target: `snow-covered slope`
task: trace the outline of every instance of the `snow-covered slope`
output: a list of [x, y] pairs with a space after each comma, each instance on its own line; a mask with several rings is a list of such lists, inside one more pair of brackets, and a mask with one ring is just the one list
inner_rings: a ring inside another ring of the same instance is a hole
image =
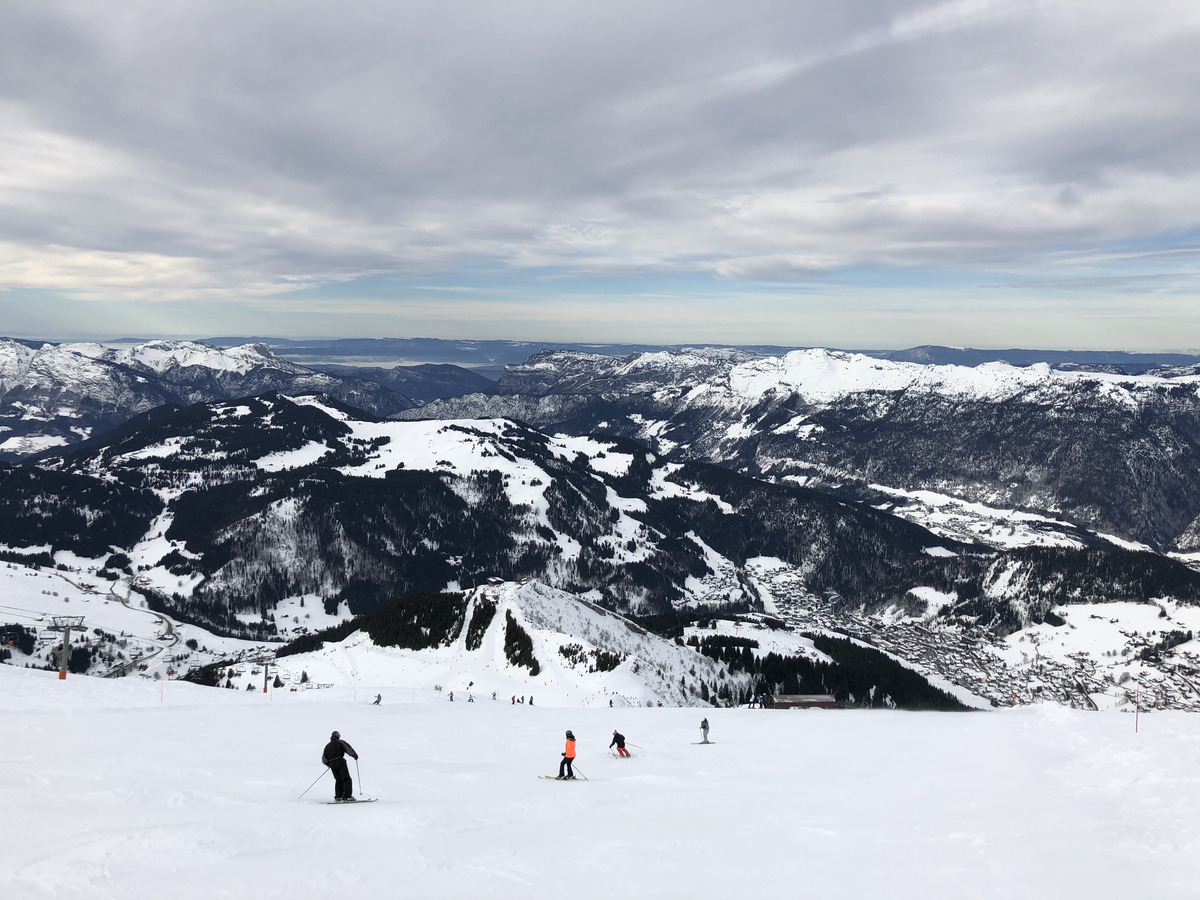
[[[260, 693], [124, 680], [67, 679], [0, 666], [0, 716], [5, 721], [4, 822], [0, 892], [24, 900], [114, 900], [137, 897], [327, 900], [332, 897], [484, 897], [512, 900], [774, 896], [927, 898], [1056, 898], [1191, 900], [1200, 874], [1200, 768], [1194, 717], [1179, 713], [1132, 716], [1087, 714], [1048, 706], [989, 714], [708, 710], [713, 745], [698, 747], [700, 710], [512, 705], [507, 700], [446, 703], [446, 692], [379, 687], [384, 702], [374, 708], [372, 688]], [[327, 805], [333, 789], [318, 756], [335, 728], [361, 755], [351, 770], [356, 790], [380, 802], [349, 808]], [[578, 737], [578, 767], [588, 780], [562, 784], [535, 777], [555, 773], [566, 728]], [[634, 757], [617, 760], [607, 750], [614, 728], [628, 737]]]
[[[149, 608], [145, 598], [131, 590], [127, 581], [113, 581], [97, 574], [95, 561], [79, 558], [68, 552], [58, 552], [56, 567], [21, 563], [22, 555], [4, 547], [5, 562], [0, 562], [0, 630], [8, 639], [0, 643], [0, 655], [7, 651], [10, 667], [59, 668], [62, 634], [50, 630], [56, 617], [82, 617], [83, 627], [73, 631], [71, 647], [80, 652], [72, 671], [99, 677], [130, 676], [154, 680], [183, 676], [189, 669], [226, 659], [257, 658], [274, 652], [264, 644], [218, 636], [199, 626], [181, 622]], [[18, 627], [33, 637], [31, 652], [22, 651], [16, 631]], [[318, 605], [318, 622], [323, 621]]]
[[[673, 706], [703, 705], [699, 684], [705, 681], [714, 695], [723, 682], [743, 689], [747, 676], [730, 676], [725, 667], [675, 642], [653, 635], [626, 619], [567, 593], [534, 582], [480, 587], [469, 595], [464, 627], [449, 643], [418, 651], [376, 645], [366, 633], [357, 631], [340, 641], [311, 652], [280, 657], [279, 665], [295, 685], [304, 673], [312, 682], [440, 691], [459, 702], [490, 700], [493, 693], [508, 703], [513, 696], [548, 706], [632, 706], [662, 704]], [[509, 618], [531, 637], [538, 673], [513, 662], [505, 650]], [[472, 636], [470, 625], [485, 604], [495, 608], [484, 633]]]

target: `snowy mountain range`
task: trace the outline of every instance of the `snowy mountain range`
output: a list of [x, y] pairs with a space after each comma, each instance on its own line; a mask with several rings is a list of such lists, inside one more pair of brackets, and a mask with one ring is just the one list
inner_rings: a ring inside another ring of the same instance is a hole
[[[1049, 698], [1081, 704], [1124, 701], [1123, 677], [1144, 669], [1163, 681], [1161, 705], [1189, 705], [1200, 574], [1168, 556], [1131, 549], [1078, 527], [1081, 546], [998, 547], [949, 539], [882, 510], [785, 481], [755, 479], [709, 464], [673, 461], [625, 438], [552, 436], [511, 420], [381, 421], [328, 398], [267, 396], [150, 411], [107, 434], [22, 466], [0, 468], [0, 541], [12, 563], [62, 566], [128, 586], [159, 613], [213, 633], [257, 641], [287, 639], [378, 610], [420, 592], [461, 592], [497, 578], [512, 582], [534, 580], [611, 612], [659, 616], [678, 623], [762, 614], [802, 632], [839, 634], [876, 647], [942, 684], [994, 703]], [[1116, 625], [1096, 644], [1063, 640], [1083, 624], [1078, 610], [1097, 603]]]
[[94, 344], [40, 345], [0, 339], [0, 459], [14, 460], [103, 433], [157, 406], [239, 398], [275, 389], [291, 395], [320, 392], [383, 418], [510, 418], [578, 436], [599, 432], [633, 438], [671, 460], [712, 462], [757, 477], [802, 484], [882, 507], [953, 538], [1003, 547], [1035, 544], [1080, 547], [1089, 542], [1081, 527], [1162, 552], [1190, 554], [1200, 551], [1200, 376], [1194, 366], [1166, 367], [1141, 376], [989, 362], [973, 366], [931, 364], [945, 348], [923, 348], [925, 365], [817, 349], [764, 357], [755, 349], [703, 348], [627, 355], [550, 351], [508, 368], [498, 385], [455, 365], [360, 368], [325, 364], [320, 371], [285, 361], [259, 343], [226, 349], [186, 342], [148, 342], [117, 351]]
[[926, 365], [823, 350], [796, 351], [781, 357], [758, 357], [740, 351], [696, 349], [617, 358], [575, 353], [546, 353], [507, 369], [495, 393], [466, 395], [397, 415], [401, 418], [508, 416], [548, 430], [573, 434], [608, 433], [641, 441], [671, 461], [704, 460], [756, 477], [828, 490], [892, 510], [952, 537], [1004, 546], [1033, 543], [1082, 546], [1079, 526], [1160, 551], [1192, 553], [1200, 546], [1200, 376], [1191, 367], [1138, 376], [989, 363], [977, 366]]
[[[426, 338], [372, 338], [296, 340], [273, 337], [208, 337], [204, 343], [220, 347], [233, 347], [251, 343], [265, 344], [282, 358], [319, 368], [329, 365], [373, 366], [382, 364], [451, 363], [497, 378], [506, 366], [523, 364], [530, 356], [547, 351], [564, 351], [623, 357], [641, 353], [674, 352], [684, 349], [679, 345], [583, 343], [489, 340], [453, 340]], [[1163, 368], [1200, 365], [1200, 355], [1193, 353], [1134, 353], [1122, 351], [1066, 351], [1017, 349], [991, 350], [926, 345], [900, 350], [841, 349], [875, 358], [926, 364], [974, 366], [990, 362], [1005, 362], [1019, 367], [1044, 363], [1054, 368], [1108, 371], [1119, 374], [1139, 374]], [[721, 349], [738, 349], [756, 356], [781, 356], [807, 347], [771, 345], [738, 345]]]
[[[1045, 697], [1082, 705], [1124, 704], [1131, 676], [1163, 706], [1200, 705], [1194, 644], [1200, 577], [1193, 569], [1200, 512], [1200, 374], [1185, 365], [1141, 375], [1036, 366], [919, 364], [815, 349], [765, 357], [752, 349], [708, 348], [638, 353], [621, 358], [595, 353], [548, 351], [508, 370], [498, 386], [453, 366], [318, 371], [280, 359], [261, 344], [224, 349], [186, 342], [148, 342], [121, 351], [90, 344], [52, 346], [0, 341], [0, 396], [9, 458], [42, 454], [0, 471], [0, 550], [11, 565], [62, 567], [142, 597], [155, 614], [206, 636], [207, 644], [293, 640], [330, 628], [376, 655], [395, 656], [393, 648], [345, 631], [349, 623], [424, 593], [473, 598], [493, 578], [607, 616], [654, 615], [665, 634], [709, 617], [722, 638], [702, 634], [688, 653], [722, 661], [734, 697], [764, 675], [742, 666], [738, 638], [722, 620], [787, 623], [795, 634], [840, 635], [893, 656], [928, 680], [981, 702], [1023, 702]], [[775, 671], [774, 685], [823, 686], [833, 677], [811, 668], [832, 652], [803, 644], [790, 652], [810, 667]], [[625, 651], [552, 629], [532, 628], [536, 653], [555, 660], [558, 646], [619, 656]], [[678, 689], [658, 674], [635, 690], [659, 698]], [[591, 691], [563, 670], [542, 685]], [[697, 679], [689, 700], [719, 687], [712, 679]], [[452, 654], [450, 639], [411, 652]], [[507, 611], [528, 630], [527, 616], [515, 599]], [[838, 681], [847, 697], [863, 690]]]
[[272, 390], [300, 393], [321, 392], [382, 417], [416, 406], [423, 399], [482, 389], [489, 382], [455, 366], [419, 367], [390, 374], [386, 385], [354, 373], [317, 371], [277, 357], [264, 344], [250, 344], [226, 349], [185, 341], [152, 341], [117, 350], [93, 343], [32, 345], [28, 342], [0, 339], [0, 459], [12, 460], [53, 447], [69, 445], [118, 426], [134, 416], [167, 404], [181, 405], [253, 395]]
[[[239, 346], [248, 343], [263, 343], [282, 358], [320, 369], [335, 365], [363, 367], [427, 364], [450, 364], [468, 369], [490, 378], [498, 378], [506, 366], [522, 364], [533, 355], [550, 350], [588, 353], [619, 357], [648, 352], [670, 351], [673, 347], [650, 344], [582, 343], [493, 340], [451, 340], [427, 338], [373, 338], [294, 340], [266, 337], [218, 337], [206, 339], [205, 343], [221, 347]], [[796, 347], [752, 345], [741, 348], [756, 355], [781, 355]], [[1171, 359], [1172, 364], [1183, 364], [1187, 358]]]
[[318, 594], [326, 606], [360, 613], [408, 592], [472, 586], [492, 577], [536, 578], [622, 610], [659, 614], [683, 606], [751, 604], [756, 596], [739, 560], [769, 552], [805, 566], [812, 589], [852, 594], [887, 592], [892, 572], [953, 553], [955, 545], [891, 516], [797, 487], [756, 482], [712, 467], [668, 465], [642, 447], [617, 439], [555, 438], [510, 420], [394, 422], [376, 421], [331, 400], [270, 394], [238, 401], [154, 411], [103, 437], [1, 474], [0, 493], [8, 502], [1, 540], [95, 555], [118, 546], [145, 583], [214, 626], [236, 630], [239, 614], [265, 614], [274, 602], [289, 595]]

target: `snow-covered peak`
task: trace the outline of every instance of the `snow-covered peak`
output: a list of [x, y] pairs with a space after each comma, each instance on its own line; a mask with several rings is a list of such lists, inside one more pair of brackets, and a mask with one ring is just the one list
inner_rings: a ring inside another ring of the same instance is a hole
[[49, 353], [66, 353], [95, 360], [105, 360], [111, 358], [113, 352], [104, 345], [98, 342], [74, 342], [55, 345], [44, 345], [38, 352], [42, 355]]
[[666, 373], [689, 372], [701, 369], [707, 370], [714, 366], [731, 365], [755, 359], [754, 355], [743, 351], [725, 348], [687, 348], [679, 351], [661, 351], [641, 353], [633, 357], [617, 369], [617, 374], [628, 374], [644, 370], [652, 370]]
[[818, 349], [792, 351], [785, 356], [754, 359], [733, 368], [729, 376], [732, 392], [747, 398], [755, 398], [773, 391], [795, 392], [811, 402], [831, 402], [847, 395], [875, 392], [919, 391], [966, 398], [995, 400], [1055, 387], [1068, 387], [1086, 382], [1100, 384], [1113, 391], [1146, 389], [1160, 386], [1164, 380], [1153, 376], [1135, 376], [1055, 370], [1045, 363], [1021, 368], [1001, 362], [991, 362], [972, 367], [956, 365], [926, 365], [918, 363], [883, 360], [859, 354]]
[[518, 366], [509, 366], [505, 368], [516, 370], [558, 370], [565, 362], [570, 363], [584, 362], [595, 365], [603, 365], [613, 360], [613, 358], [602, 354], [563, 350], [546, 350], [533, 355], [524, 363]]
[[174, 368], [200, 367], [243, 375], [256, 368], [266, 367], [290, 370], [296, 367], [276, 357], [265, 344], [258, 343], [223, 349], [200, 343], [185, 341], [150, 341], [116, 353], [113, 359], [124, 364], [138, 363], [160, 374]]
[[[254, 370], [266, 368], [292, 374], [308, 371], [278, 358], [264, 344], [251, 344], [225, 349], [188, 341], [151, 341], [122, 350], [116, 350], [96, 342], [81, 342], [50, 344], [34, 349], [15, 341], [1, 340], [0, 345], [0, 394], [20, 385], [36, 384], [46, 387], [59, 386], [71, 391], [90, 391], [121, 377], [112, 364], [150, 370], [159, 375], [174, 370], [197, 367], [233, 375], [244, 375]], [[103, 387], [102, 399], [107, 399], [108, 389]]]
[[112, 351], [95, 342], [43, 345], [31, 359], [22, 379], [24, 387], [34, 386], [51, 391], [63, 388], [109, 401], [119, 389], [116, 384], [126, 377], [111, 365]]
[[0, 394], [4, 393], [21, 380], [28, 371], [37, 351], [21, 343], [8, 339], [0, 339]]

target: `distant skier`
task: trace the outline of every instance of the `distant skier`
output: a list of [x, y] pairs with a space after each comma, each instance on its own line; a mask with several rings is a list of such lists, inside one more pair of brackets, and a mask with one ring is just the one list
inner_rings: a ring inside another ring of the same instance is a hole
[[709, 724], [707, 718], [703, 718], [700, 727], [702, 734], [702, 739], [701, 743], [705, 744], [709, 743], [708, 737], [709, 733]]
[[532, 693], [529, 697], [529, 705], [533, 705], [533, 698]]
[[349, 773], [345, 757], [348, 754], [357, 760], [359, 757], [357, 753], [346, 741], [342, 740], [338, 731], [332, 731], [330, 742], [325, 747], [322, 754], [322, 762], [333, 771], [335, 779], [335, 801], [354, 801], [352, 779]]
[[618, 757], [630, 757], [631, 755], [625, 747], [625, 737], [614, 729], [612, 741], [609, 746], [610, 751], [615, 744], [617, 748]]
[[576, 744], [575, 737], [571, 731], [567, 729], [565, 747], [560, 765], [560, 769], [557, 780], [570, 780], [575, 779], [572, 766], [576, 755]]
[[372, 705], [379, 706], [381, 703], [381, 694], [377, 693], [377, 695]]

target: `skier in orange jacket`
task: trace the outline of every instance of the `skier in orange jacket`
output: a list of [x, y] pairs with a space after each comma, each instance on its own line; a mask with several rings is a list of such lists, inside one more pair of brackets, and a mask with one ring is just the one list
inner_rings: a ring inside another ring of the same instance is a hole
[[566, 737], [565, 750], [562, 755], [562, 760], [559, 773], [557, 777], [558, 780], [571, 780], [576, 778], [573, 772], [572, 765], [576, 755], [576, 744], [575, 737], [571, 730], [566, 730]]

